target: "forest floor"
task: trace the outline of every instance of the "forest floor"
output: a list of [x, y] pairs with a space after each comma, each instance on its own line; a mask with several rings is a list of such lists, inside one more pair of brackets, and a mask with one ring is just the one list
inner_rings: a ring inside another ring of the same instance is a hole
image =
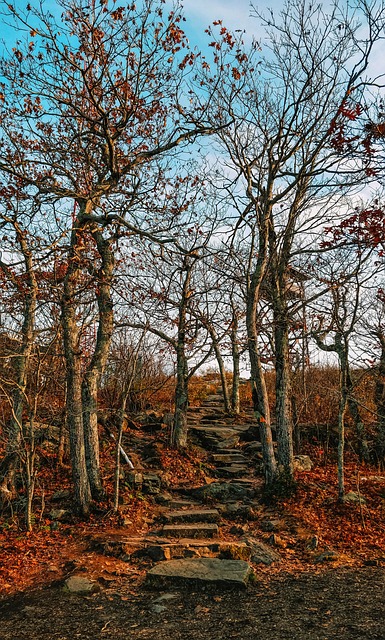
[[[251, 640], [335, 640], [385, 640], [385, 477], [375, 469], [361, 465], [353, 458], [346, 463], [346, 491], [354, 491], [364, 498], [366, 502], [341, 504], [336, 500], [336, 462], [325, 460], [320, 449], [314, 447], [307, 451], [315, 462], [313, 470], [299, 474], [296, 495], [273, 505], [260, 504], [256, 520], [222, 523], [227, 540], [236, 526], [266, 543], [270, 535], [260, 524], [268, 518], [275, 523], [277, 533], [275, 543], [282, 560], [269, 566], [255, 565], [255, 579], [245, 591], [233, 591], [174, 588], [156, 592], [146, 587], [145, 576], [152, 563], [144, 557], [121, 558], [104, 555], [90, 547], [90, 538], [97, 536], [143, 536], [153, 529], [158, 507], [152, 498], [125, 489], [125, 504], [119, 516], [112, 513], [110, 504], [101, 505], [86, 522], [70, 517], [64, 522], [53, 522], [49, 515], [50, 509], [59, 507], [52, 499], [54, 492], [69, 488], [70, 469], [51, 466], [49, 479], [42, 476], [36, 495], [35, 523], [32, 533], [23, 531], [21, 514], [10, 513], [0, 521], [0, 640], [65, 640], [82, 639], [129, 640], [144, 639], [163, 640], [238, 639]], [[172, 479], [170, 489], [208, 481], [206, 462], [196, 450], [180, 457], [163, 443], [161, 449], [162, 469]], [[87, 596], [68, 593], [63, 590], [65, 579], [73, 574], [85, 576], [96, 583], [97, 591]], [[114, 460], [111, 456], [111, 474], [104, 480], [111, 496]], [[316, 562], [316, 555], [331, 552], [324, 562]], [[317, 550], [309, 548], [309, 539], [317, 538]]]

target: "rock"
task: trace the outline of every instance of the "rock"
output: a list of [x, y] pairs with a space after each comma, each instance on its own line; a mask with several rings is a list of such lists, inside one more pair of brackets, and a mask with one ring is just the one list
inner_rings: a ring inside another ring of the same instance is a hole
[[162, 530], [162, 534], [167, 537], [186, 538], [201, 538], [206, 537], [211, 538], [219, 533], [217, 524], [207, 523], [200, 523], [192, 524], [185, 523], [187, 524], [173, 524], [165, 525]]
[[319, 536], [314, 535], [308, 540], [307, 544], [307, 548], [310, 550], [316, 550], [318, 547], [319, 542], [318, 537]]
[[143, 478], [143, 474], [135, 470], [133, 470], [129, 472], [128, 477], [128, 482], [130, 486], [134, 489], [140, 490], [142, 488]]
[[242, 500], [253, 493], [248, 486], [243, 486], [239, 483], [221, 482], [215, 482], [208, 485], [200, 487], [191, 491], [192, 495], [205, 499], [223, 502], [228, 502], [232, 500]]
[[297, 455], [295, 456], [294, 457], [294, 470], [301, 472], [305, 471], [309, 471], [313, 468], [313, 464], [309, 456], [305, 455]]
[[219, 545], [219, 553], [218, 557], [222, 559], [228, 559], [241, 560], [248, 561], [251, 557], [251, 547], [244, 542], [221, 542]]
[[195, 426], [190, 428], [190, 435], [205, 447], [212, 449], [222, 448], [227, 449], [231, 448], [238, 444], [240, 436], [240, 433], [234, 429], [227, 427], [203, 426]]
[[278, 562], [282, 559], [279, 553], [272, 549], [264, 543], [252, 537], [248, 537], [243, 539], [245, 543], [249, 546], [251, 550], [250, 559], [253, 563], [259, 564], [263, 564], [269, 566], [275, 562]]
[[269, 519], [261, 522], [261, 529], [266, 532], [274, 532], [279, 530], [280, 528], [280, 524], [281, 524], [279, 520], [269, 520]]
[[85, 577], [81, 576], [74, 575], [66, 579], [64, 585], [64, 589], [69, 592], [80, 595], [85, 595], [93, 593], [100, 590], [100, 586], [96, 583], [92, 581]]
[[228, 586], [233, 587], [245, 588], [249, 579], [252, 574], [252, 568], [247, 562], [240, 560], [223, 560], [215, 558], [194, 558], [190, 559], [172, 560], [168, 562], [158, 564], [147, 573], [146, 581], [149, 586], [161, 588], [167, 585], [190, 585], [194, 586], [201, 585], [224, 587]]
[[150, 606], [150, 610], [155, 613], [157, 613], [159, 614], [164, 612], [167, 611], [167, 607], [163, 605], [158, 604], [154, 604]]
[[126, 528], [130, 527], [133, 523], [133, 521], [128, 517], [123, 516], [120, 522], [121, 526], [125, 528]]
[[272, 533], [268, 540], [269, 544], [273, 546], [278, 547], [283, 549], [287, 547], [287, 543], [279, 536], [275, 533]]
[[247, 429], [243, 431], [241, 436], [241, 440], [245, 442], [252, 442], [259, 441], [260, 437], [260, 430], [258, 425], [256, 424], [251, 424]]
[[165, 593], [158, 597], [153, 603], [154, 604], [160, 604], [173, 600], [178, 597], [178, 594], [172, 593]]
[[224, 505], [224, 509], [221, 513], [228, 519], [243, 519], [248, 521], [255, 520], [256, 516], [251, 506], [249, 505], [237, 502], [238, 503], [233, 503]]
[[262, 451], [262, 443], [258, 441], [254, 441], [247, 444], [243, 447], [243, 452], [247, 454], [248, 456], [253, 457], [257, 457]]
[[143, 474], [142, 488], [143, 494], [154, 495], [160, 493], [161, 487], [161, 478], [157, 474], [151, 473], [149, 474]]
[[232, 535], [238, 535], [238, 536], [242, 535], [246, 533], [248, 529], [248, 526], [246, 525], [235, 525], [230, 528], [229, 533]]
[[51, 501], [56, 502], [64, 500], [67, 500], [71, 498], [71, 492], [68, 490], [61, 490], [54, 493], [51, 498]]
[[70, 513], [70, 511], [69, 510], [61, 509], [52, 509], [49, 515], [52, 520], [62, 520], [66, 518]]
[[171, 559], [171, 551], [169, 547], [160, 545], [151, 545], [146, 548], [146, 553], [154, 562], [166, 561]]
[[325, 551], [317, 556], [314, 560], [314, 562], [318, 563], [325, 562], [335, 562], [339, 559], [339, 555], [337, 552], [330, 550], [326, 551]]
[[168, 492], [163, 492], [158, 494], [156, 494], [154, 499], [157, 504], [164, 506], [169, 506], [173, 499], [172, 495]]
[[343, 499], [341, 500], [345, 503], [362, 504], [366, 504], [366, 499], [361, 495], [355, 492], [351, 491], [344, 495]]

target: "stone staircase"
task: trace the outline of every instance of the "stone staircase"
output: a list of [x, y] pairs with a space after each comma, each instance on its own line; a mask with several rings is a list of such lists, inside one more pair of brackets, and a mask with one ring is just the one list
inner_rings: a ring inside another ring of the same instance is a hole
[[[188, 419], [190, 440], [209, 451], [215, 479], [214, 483], [203, 487], [198, 487], [192, 492], [196, 500], [172, 500], [162, 512], [163, 528], [156, 533], [165, 541], [158, 545], [158, 556], [165, 559], [148, 571], [147, 581], [150, 586], [163, 587], [179, 584], [200, 583], [207, 585], [244, 587], [252, 574], [252, 568], [248, 562], [253, 549], [245, 542], [226, 538], [221, 530], [220, 523], [223, 516], [252, 515], [252, 499], [254, 478], [253, 463], [237, 447], [243, 432], [247, 430], [252, 422], [251, 416], [245, 416], [241, 419], [228, 416], [223, 411], [223, 396], [220, 392], [208, 396], [201, 406], [190, 408]], [[216, 504], [208, 509], [204, 501]]]

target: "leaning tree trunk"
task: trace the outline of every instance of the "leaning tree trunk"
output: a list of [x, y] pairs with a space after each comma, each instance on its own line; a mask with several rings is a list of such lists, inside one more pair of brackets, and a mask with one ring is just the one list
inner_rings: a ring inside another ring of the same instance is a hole
[[220, 374], [222, 393], [223, 391], [224, 405], [225, 413], [230, 414], [231, 410], [230, 399], [225, 367], [223, 359], [216, 334], [212, 327], [209, 331], [211, 338], [215, 355], [217, 361]]
[[103, 490], [100, 472], [99, 451], [99, 440], [97, 416], [98, 400], [98, 391], [100, 380], [106, 366], [113, 330], [113, 305], [111, 295], [111, 288], [114, 266], [114, 256], [111, 250], [111, 240], [104, 238], [101, 231], [93, 231], [101, 260], [101, 264], [98, 275], [97, 288], [97, 299], [99, 314], [99, 322], [94, 352], [82, 382], [82, 404], [85, 451], [87, 470], [92, 497], [96, 500], [100, 500], [103, 496]]
[[190, 291], [190, 287], [191, 273], [194, 262], [189, 262], [189, 256], [186, 256], [184, 265], [185, 275], [182, 287], [181, 298], [179, 306], [178, 323], [178, 334], [175, 346], [177, 358], [177, 368], [175, 396], [175, 412], [173, 429], [171, 437], [171, 444], [178, 448], [187, 448], [187, 434], [188, 430], [187, 423], [188, 395], [188, 383], [189, 379], [188, 370], [188, 363], [186, 355], [186, 328], [187, 310]]
[[246, 321], [247, 329], [250, 363], [253, 409], [259, 430], [262, 447], [262, 452], [264, 464], [266, 489], [272, 489], [276, 477], [277, 469], [273, 446], [268, 397], [265, 379], [260, 356], [258, 342], [258, 335], [256, 323], [257, 307], [260, 286], [263, 275], [262, 267], [258, 267], [252, 276], [248, 292]]

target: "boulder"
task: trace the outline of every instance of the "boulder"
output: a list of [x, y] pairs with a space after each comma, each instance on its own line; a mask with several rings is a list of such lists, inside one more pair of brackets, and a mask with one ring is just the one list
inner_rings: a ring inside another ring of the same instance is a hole
[[278, 552], [270, 548], [269, 546], [257, 539], [252, 537], [247, 537], [242, 540], [251, 548], [250, 560], [254, 563], [259, 564], [263, 564], [269, 566], [275, 562], [278, 562], [282, 559]]
[[79, 595], [87, 595], [95, 592], [100, 590], [100, 586], [96, 583], [83, 576], [73, 575], [65, 580], [64, 586], [64, 590], [71, 593]]
[[313, 468], [313, 464], [309, 456], [305, 455], [297, 455], [295, 456], [294, 457], [294, 470], [301, 472], [305, 471], [309, 471]]

